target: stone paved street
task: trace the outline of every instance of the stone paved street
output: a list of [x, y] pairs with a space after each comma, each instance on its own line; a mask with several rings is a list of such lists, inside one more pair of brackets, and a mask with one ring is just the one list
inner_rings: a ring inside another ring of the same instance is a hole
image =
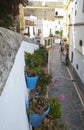
[[84, 109], [77, 93], [73, 83], [75, 81], [71, 80], [71, 79], [70, 75], [69, 75], [67, 67], [61, 62], [60, 48], [59, 44], [54, 44], [49, 53], [49, 72], [52, 73], [53, 77], [53, 81], [56, 81], [49, 91], [49, 97], [56, 97], [56, 96], [60, 98], [61, 99], [62, 96], [64, 96], [64, 99], [62, 100], [60, 100], [61, 106], [62, 114], [62, 121], [66, 124], [67, 128], [67, 130], [84, 130]]

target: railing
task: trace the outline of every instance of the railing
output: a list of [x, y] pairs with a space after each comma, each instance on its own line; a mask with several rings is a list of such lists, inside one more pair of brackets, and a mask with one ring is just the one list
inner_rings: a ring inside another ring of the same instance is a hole
[[46, 48], [52, 47], [52, 45], [54, 42], [54, 37], [46, 37], [45, 36], [44, 41]]

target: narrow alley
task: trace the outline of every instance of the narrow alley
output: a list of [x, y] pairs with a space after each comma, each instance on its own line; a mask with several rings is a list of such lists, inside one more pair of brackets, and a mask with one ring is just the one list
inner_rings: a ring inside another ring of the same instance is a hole
[[49, 89], [49, 97], [59, 97], [61, 105], [62, 115], [61, 121], [66, 125], [67, 129], [68, 130], [84, 130], [84, 109], [81, 102], [77, 92], [75, 88], [73, 83], [74, 81], [72, 80], [68, 71], [68, 69], [63, 63], [62, 65], [61, 59], [60, 48], [59, 44], [54, 44], [51, 49], [49, 55], [49, 71], [53, 76], [53, 81], [56, 81], [54, 85], [50, 88]]

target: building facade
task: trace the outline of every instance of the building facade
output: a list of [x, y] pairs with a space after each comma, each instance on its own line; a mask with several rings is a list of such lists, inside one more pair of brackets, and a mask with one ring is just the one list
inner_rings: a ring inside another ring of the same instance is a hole
[[[48, 43], [52, 43], [49, 41], [54, 41], [52, 39], [52, 38], [50, 39], [51, 36], [55, 36], [55, 32], [58, 31], [59, 31], [59, 32], [63, 30], [63, 6], [61, 1], [57, 2], [59, 1], [55, 1], [53, 0], [53, 2], [45, 0], [45, 2], [46, 4], [43, 4], [43, 1], [29, 1], [29, 5], [28, 6], [24, 8], [24, 19], [26, 19], [30, 16], [31, 18], [31, 16], [36, 17], [36, 20], [33, 19], [32, 21], [34, 22], [32, 27], [30, 26], [32, 25], [27, 24], [29, 25], [25, 25], [30, 34], [30, 37], [34, 37], [35, 34], [35, 36], [37, 39], [38, 43], [40, 43], [44, 45], [45, 45], [45, 40], [47, 40], [50, 42]], [[34, 34], [33, 36], [32, 33], [33, 31], [31, 31], [34, 29]], [[53, 6], [54, 1], [55, 3]], [[52, 4], [49, 3], [51, 2]], [[47, 6], [45, 5], [47, 4]], [[32, 30], [30, 29], [32, 28]], [[48, 39], [49, 36], [49, 40]]]
[[84, 0], [81, 0], [81, 3], [80, 0], [66, 0], [64, 4], [65, 4], [65, 15], [64, 19], [65, 17], [64, 28], [65, 32], [64, 34], [67, 38], [69, 42], [70, 46], [69, 53], [69, 57], [72, 70], [78, 81], [80, 87], [83, 93], [84, 91], [84, 34], [83, 36], [84, 32]]

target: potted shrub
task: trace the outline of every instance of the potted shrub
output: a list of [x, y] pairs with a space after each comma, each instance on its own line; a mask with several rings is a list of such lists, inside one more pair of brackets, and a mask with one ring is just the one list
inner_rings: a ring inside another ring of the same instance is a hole
[[32, 95], [30, 96], [36, 96], [39, 97], [37, 96], [45, 97], [47, 95], [48, 87], [51, 82], [52, 75], [51, 74], [47, 74], [43, 72], [40, 76], [38, 80], [36, 88], [33, 90], [32, 90], [30, 94]]
[[45, 67], [47, 65], [48, 61], [48, 52], [45, 47], [41, 46], [40, 45], [39, 49], [35, 50], [33, 55], [33, 59], [37, 67], [38, 66], [43, 67], [44, 66]]
[[35, 88], [38, 80], [39, 79], [39, 75], [40, 77], [41, 75], [43, 72], [43, 71], [39, 66], [38, 68], [33, 66], [34, 67], [30, 66], [32, 67], [25, 66], [25, 76], [27, 87], [31, 90]]
[[37, 67], [40, 66], [40, 67], [45, 66], [46, 66], [46, 65], [48, 61], [48, 52], [45, 47], [41, 46], [39, 46], [39, 49], [35, 50], [33, 54], [31, 54], [27, 52], [26, 51], [24, 56], [25, 58], [25, 64], [29, 66], [33, 65], [32, 64]]
[[49, 112], [50, 110], [50, 106], [48, 102], [45, 98], [39, 98], [41, 97], [37, 98], [31, 98], [29, 102], [29, 109], [27, 109], [27, 113], [29, 117], [30, 122], [33, 128], [34, 127], [35, 128], [40, 126], [42, 122], [45, 117]]
[[52, 98], [50, 99], [49, 100], [49, 101], [51, 108], [49, 113], [50, 115], [53, 119], [58, 118], [62, 117], [61, 116], [61, 112], [59, 100], [58, 98]]
[[44, 130], [42, 129], [47, 130], [60, 130], [58, 129], [62, 130], [64, 130], [59, 128], [61, 128], [59, 122], [58, 124], [58, 120], [56, 119], [61, 118], [61, 107], [59, 101], [59, 99], [57, 98], [51, 98], [50, 100], [49, 98], [50, 110], [48, 114], [47, 114], [42, 123], [40, 126], [41, 127], [39, 127], [35, 130]]
[[39, 97], [37, 96], [45, 97], [47, 94], [47, 90], [48, 86], [51, 82], [51, 78], [52, 78], [51, 74], [47, 74], [43, 72], [40, 76], [38, 80], [36, 88], [30, 92], [30, 94], [32, 97], [36, 97], [34, 96]]
[[43, 75], [40, 76], [37, 84], [37, 88], [40, 96], [45, 96], [47, 93], [47, 88], [48, 86], [51, 82], [51, 78], [52, 78], [51, 74], [46, 74], [44, 71]]
[[29, 66], [33, 63], [33, 58], [31, 53], [25, 52], [24, 56], [25, 60], [25, 64]]
[[25, 76], [27, 87], [32, 90], [33, 89], [35, 88], [39, 77], [42, 75], [43, 75], [44, 70], [42, 69], [43, 68], [41, 67], [46, 65], [47, 53], [46, 49], [45, 48], [40, 46], [39, 49], [35, 50], [33, 54], [32, 54], [25, 52]]

